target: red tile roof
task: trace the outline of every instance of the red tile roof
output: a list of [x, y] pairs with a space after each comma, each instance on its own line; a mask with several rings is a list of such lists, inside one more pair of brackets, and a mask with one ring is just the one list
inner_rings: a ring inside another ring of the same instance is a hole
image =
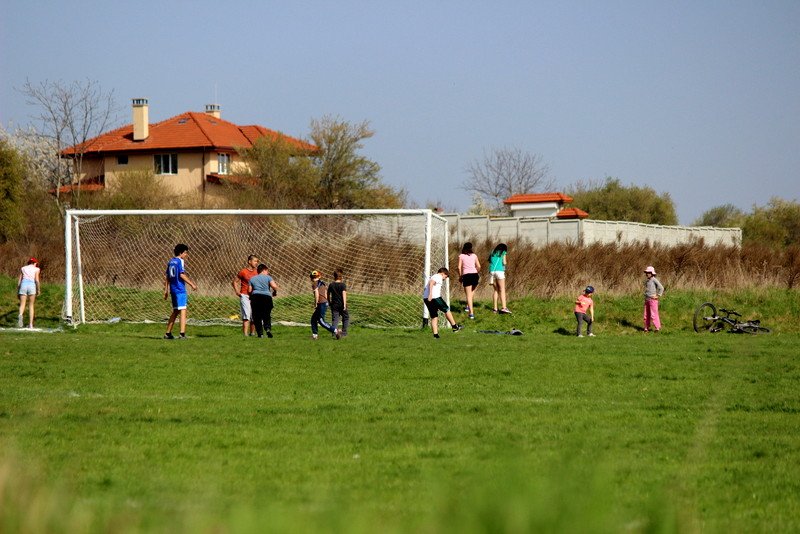
[[504, 200], [504, 204], [532, 203], [553, 202], [568, 203], [573, 201], [572, 197], [559, 193], [539, 193], [537, 194], [520, 194], [514, 195]]
[[105, 186], [102, 184], [73, 184], [69, 185], [65, 185], [58, 188], [53, 188], [49, 190], [49, 194], [56, 194], [57, 191], [62, 194], [73, 193], [77, 191], [88, 192], [95, 192], [104, 190]]
[[[86, 142], [85, 155], [104, 155], [112, 153], [125, 153], [148, 152], [168, 150], [187, 150], [196, 149], [219, 150], [234, 150], [239, 147], [251, 147], [258, 137], [266, 136], [274, 139], [280, 137], [304, 151], [314, 151], [318, 148], [301, 140], [258, 125], [240, 126], [203, 112], [187, 112], [156, 123], [149, 125], [149, 136], [143, 141], [133, 141], [133, 124], [104, 133]], [[61, 155], [68, 156], [78, 153], [77, 145], [63, 150]]]
[[559, 219], [586, 219], [589, 215], [588, 213], [578, 208], [571, 207], [560, 210], [555, 216]]

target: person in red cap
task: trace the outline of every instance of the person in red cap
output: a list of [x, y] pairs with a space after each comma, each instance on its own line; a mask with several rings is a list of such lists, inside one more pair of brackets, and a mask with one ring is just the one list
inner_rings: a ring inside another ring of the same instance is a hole
[[34, 328], [35, 306], [35, 302], [36, 296], [40, 294], [41, 290], [40, 285], [40, 270], [37, 259], [32, 257], [25, 266], [21, 268], [18, 280], [18, 295], [20, 303], [18, 317], [18, 327], [23, 329], [24, 321], [23, 317], [26, 305], [27, 303], [29, 307], [29, 328]]

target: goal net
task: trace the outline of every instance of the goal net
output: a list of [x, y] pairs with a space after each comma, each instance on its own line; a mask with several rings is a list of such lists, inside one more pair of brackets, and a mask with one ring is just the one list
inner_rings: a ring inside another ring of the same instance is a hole
[[165, 321], [172, 309], [163, 296], [165, 269], [177, 242], [190, 246], [186, 266], [187, 275], [198, 285], [198, 291], [189, 290], [189, 322], [213, 324], [240, 323], [239, 302], [232, 284], [250, 254], [260, 257], [279, 287], [272, 316], [273, 322], [307, 324], [313, 311], [309, 272], [321, 270], [324, 282], [331, 282], [334, 269], [342, 269], [347, 287], [351, 324], [384, 327], [417, 327], [424, 312], [421, 295], [425, 279], [448, 263], [448, 222], [428, 210], [67, 210], [65, 223], [66, 273], [65, 320], [77, 323], [117, 320], [134, 322]]

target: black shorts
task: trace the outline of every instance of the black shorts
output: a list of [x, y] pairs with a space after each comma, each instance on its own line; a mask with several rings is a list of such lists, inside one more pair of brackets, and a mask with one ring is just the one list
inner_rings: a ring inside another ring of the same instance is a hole
[[461, 280], [463, 287], [471, 286], [473, 290], [477, 287], [479, 280], [479, 273], [470, 273], [462, 275]]
[[434, 318], [438, 317], [438, 312], [440, 311], [446, 314], [449, 310], [449, 307], [445, 301], [440, 297], [435, 299], [429, 300], [423, 299], [426, 306], [429, 312], [430, 317]]

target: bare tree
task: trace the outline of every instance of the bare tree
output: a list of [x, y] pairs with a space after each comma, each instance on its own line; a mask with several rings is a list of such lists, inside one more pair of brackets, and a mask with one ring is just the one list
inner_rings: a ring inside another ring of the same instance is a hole
[[62, 160], [61, 153], [65, 148], [74, 147], [74, 171], [80, 176], [83, 164], [83, 158], [88, 148], [87, 141], [107, 130], [116, 118], [117, 107], [114, 100], [113, 91], [104, 92], [97, 81], [88, 80], [80, 82], [46, 81], [35, 84], [28, 79], [19, 91], [26, 97], [26, 103], [37, 108], [38, 114], [31, 117], [38, 123], [37, 135], [48, 139], [55, 145], [56, 153], [52, 157], [57, 158], [54, 168], [53, 184], [57, 189], [66, 182], [70, 181], [70, 168]]
[[474, 206], [481, 211], [505, 211], [503, 200], [513, 195], [518, 194], [539, 192], [552, 188], [554, 181], [549, 175], [549, 166], [543, 163], [541, 155], [527, 153], [518, 148], [500, 148], [485, 152], [483, 159], [472, 162], [467, 169], [469, 176], [463, 185], [464, 189], [472, 193]]

